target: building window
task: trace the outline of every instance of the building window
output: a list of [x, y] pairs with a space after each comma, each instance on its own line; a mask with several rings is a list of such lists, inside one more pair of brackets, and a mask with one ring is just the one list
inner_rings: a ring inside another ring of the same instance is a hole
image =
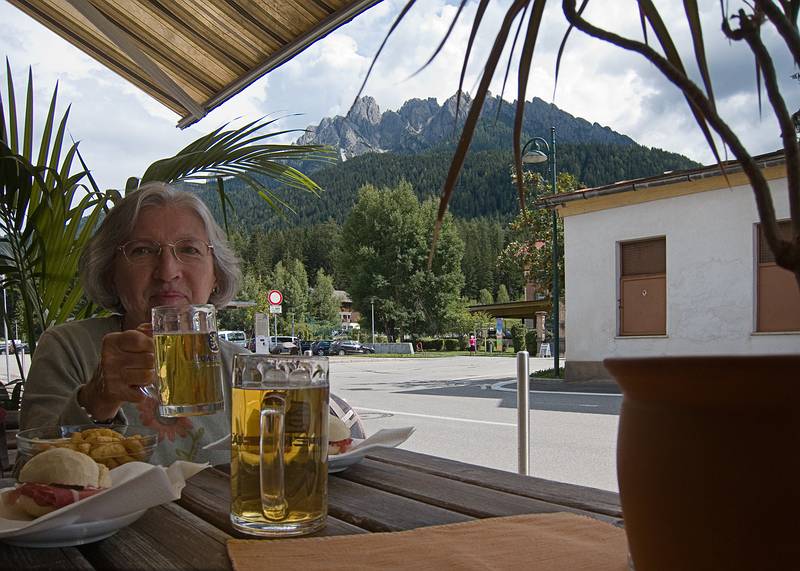
[[619, 332], [621, 336], [658, 335], [666, 335], [666, 241], [664, 237], [620, 243], [620, 267]]
[[[775, 332], [800, 331], [800, 293], [797, 282], [793, 273], [778, 266], [763, 234], [761, 224], [757, 224], [757, 265], [756, 288], [756, 330], [760, 332]], [[789, 240], [791, 236], [790, 220], [778, 221], [779, 234]]]

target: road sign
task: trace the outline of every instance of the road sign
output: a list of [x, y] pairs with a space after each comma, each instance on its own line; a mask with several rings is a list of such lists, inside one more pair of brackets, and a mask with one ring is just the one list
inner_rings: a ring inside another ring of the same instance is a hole
[[270, 290], [267, 297], [269, 303], [273, 306], [278, 306], [282, 304], [283, 298], [282, 293], [278, 290]]
[[270, 314], [281, 314], [282, 312], [282, 306], [280, 305], [270, 305], [269, 310]]

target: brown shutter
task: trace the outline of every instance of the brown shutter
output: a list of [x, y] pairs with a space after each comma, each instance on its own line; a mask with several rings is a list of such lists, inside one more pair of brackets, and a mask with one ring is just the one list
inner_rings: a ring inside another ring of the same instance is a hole
[[658, 238], [658, 239], [621, 243], [621, 272], [622, 276], [644, 275], [651, 274], [666, 274], [666, 262], [665, 247], [666, 243], [664, 238]]
[[[777, 265], [774, 256], [769, 247], [764, 236], [762, 225], [758, 223], [757, 266], [757, 293], [756, 297], [757, 309], [757, 318], [756, 329], [760, 332], [800, 331], [800, 291], [793, 273]], [[791, 239], [791, 229], [790, 220], [778, 221], [779, 235], [786, 239]]]
[[621, 243], [620, 248], [620, 335], [666, 335], [666, 239], [660, 238]]

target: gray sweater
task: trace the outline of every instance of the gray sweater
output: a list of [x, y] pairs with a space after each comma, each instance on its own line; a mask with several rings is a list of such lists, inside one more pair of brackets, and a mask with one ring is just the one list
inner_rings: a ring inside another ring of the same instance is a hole
[[[24, 389], [20, 420], [20, 430], [43, 426], [62, 425], [91, 424], [92, 420], [77, 401], [77, 394], [80, 387], [91, 379], [98, 365], [103, 335], [121, 330], [121, 316], [113, 316], [71, 322], [50, 328], [39, 338]], [[154, 464], [168, 465], [178, 459], [217, 464], [230, 462], [230, 453], [226, 451], [204, 451], [203, 446], [230, 434], [230, 407], [233, 355], [248, 351], [242, 347], [220, 339], [224, 386], [225, 409], [211, 415], [177, 418], [166, 418], [159, 416], [156, 402], [150, 398], [138, 404], [124, 403], [115, 419], [119, 423], [144, 426], [159, 431], [159, 444], [150, 460]]]

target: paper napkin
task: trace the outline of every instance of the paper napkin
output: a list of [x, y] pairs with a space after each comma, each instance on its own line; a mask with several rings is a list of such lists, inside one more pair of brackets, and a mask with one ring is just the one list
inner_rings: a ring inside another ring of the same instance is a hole
[[110, 471], [112, 486], [107, 490], [35, 519], [19, 513], [11, 507], [5, 505], [0, 500], [0, 538], [11, 537], [23, 532], [42, 531], [72, 524], [92, 522], [117, 518], [179, 499], [187, 479], [206, 468], [210, 464], [200, 464], [182, 461], [177, 461], [167, 468], [141, 462], [132, 462], [124, 464]]

